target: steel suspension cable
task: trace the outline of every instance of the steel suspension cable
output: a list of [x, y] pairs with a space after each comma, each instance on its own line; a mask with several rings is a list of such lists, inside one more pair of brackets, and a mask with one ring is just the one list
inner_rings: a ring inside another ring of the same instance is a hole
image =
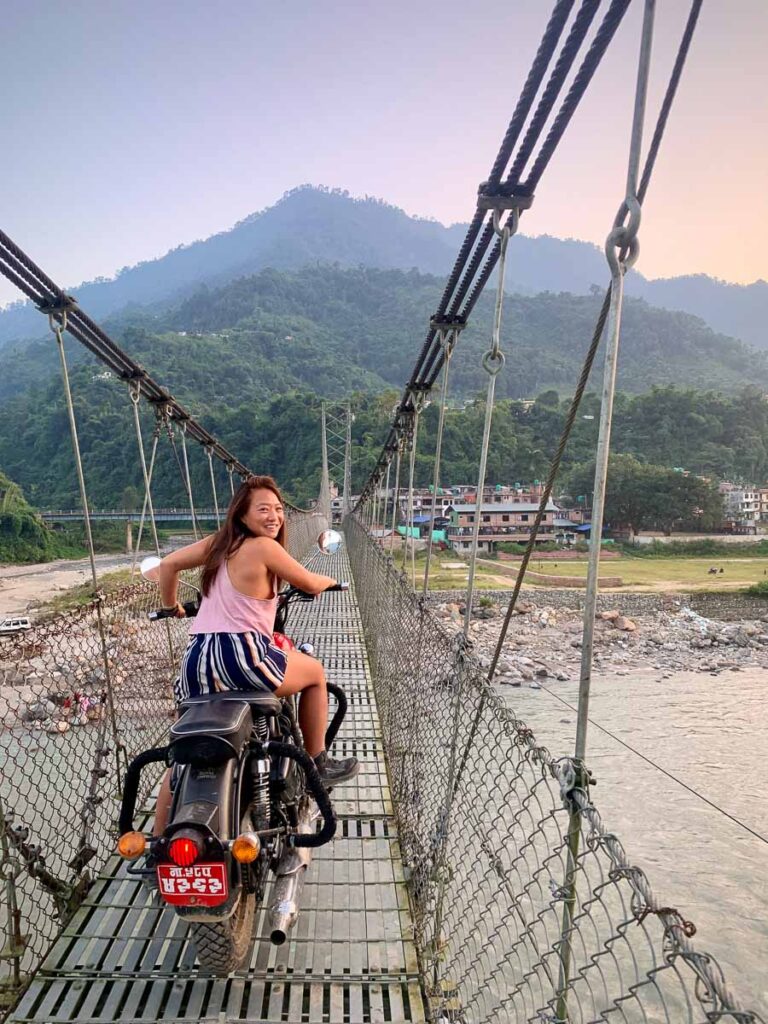
[[[0, 272], [17, 287], [41, 312], [61, 318], [66, 330], [122, 380], [135, 382], [143, 397], [151, 403], [164, 406], [169, 419], [185, 425], [189, 436], [211, 450], [212, 454], [245, 477], [250, 474], [248, 468], [231, 454], [222, 444], [191, 416], [183, 406], [164, 388], [155, 382], [152, 377], [115, 342], [77, 304], [76, 300], [53, 282], [9, 236], [0, 230]], [[306, 511], [286, 501], [286, 508], [298, 512]]]
[[383, 544], [386, 527], [387, 515], [389, 496], [389, 488], [391, 468], [392, 455], [390, 451], [387, 465], [385, 487], [385, 492], [383, 506], [382, 524], [384, 532], [381, 539]]
[[[488, 177], [487, 187], [494, 189], [498, 186], [513, 149], [519, 137], [574, 4], [576, 0], [558, 0], [555, 4], [517, 102], [503, 140]], [[464, 270], [486, 216], [485, 211], [478, 208], [475, 212], [446, 285], [434, 318], [437, 322], [444, 316], [454, 291]], [[431, 327], [411, 375], [414, 380], [418, 378], [421, 365], [429, 353], [438, 332]]]
[[[139, 556], [141, 543], [148, 505], [149, 489], [145, 483], [145, 492], [137, 537], [132, 560], [131, 571], [131, 576], [135, 575], [136, 564]], [[152, 480], [160, 434], [162, 429], [162, 425], [159, 418], [154, 429], [148, 474], [148, 480], [150, 487]]]
[[[611, 286], [606, 292], [593, 335], [563, 429], [525, 550], [489, 669], [487, 679], [490, 684], [496, 671], [510, 623], [517, 603], [523, 581], [566, 446], [570, 437], [606, 323], [611, 301]], [[638, 201], [644, 196], [649, 184], [672, 104], [690, 46], [691, 38], [703, 0], [693, 0], [688, 20], [654, 132], [652, 146], [648, 154], [638, 189]], [[481, 697], [467, 738], [456, 775], [454, 791], [458, 790], [477, 732], [486, 701], [485, 692]]]
[[217, 529], [221, 527], [221, 521], [217, 493], [214, 471], [213, 464], [213, 454], [210, 448], [206, 448], [205, 451], [208, 461], [212, 492], [217, 525]]
[[[141, 400], [141, 390], [134, 384], [130, 384], [129, 389], [129, 395], [132, 403], [134, 423], [145, 491], [145, 504], [148, 509], [154, 546], [157, 557], [161, 558], [161, 552], [152, 496], [151, 487], [151, 471], [154, 467], [154, 462], [159, 436], [159, 428], [155, 428], [153, 442], [151, 466], [148, 471], [145, 455], [139, 412], [139, 404]], [[173, 637], [170, 626], [170, 621], [166, 618], [164, 623], [167, 643], [170, 674], [168, 681], [170, 688], [170, 696], [172, 696], [172, 679], [175, 667]]]
[[612, 0], [610, 5], [551, 127], [540, 149], [525, 183], [527, 189], [534, 191], [560, 142], [567, 127], [619, 26], [632, 0]]
[[440, 343], [444, 353], [443, 362], [443, 374], [436, 442], [433, 482], [432, 518], [430, 525], [423, 585], [423, 595], [428, 593], [430, 566], [433, 546], [433, 538], [435, 527], [435, 511], [439, 488], [441, 458], [451, 356], [456, 343], [457, 331], [454, 329], [441, 332]]
[[703, 3], [703, 0], [693, 0], [662, 104], [660, 110], [637, 191], [637, 199], [642, 204], [646, 196], [673, 102], [679, 85]]
[[[553, 69], [504, 184], [506, 193], [518, 192], [532, 197], [530, 187], [519, 188], [521, 174], [530, 156], [584, 40], [600, 4], [600, 0], [584, 0]], [[464, 310], [460, 312], [463, 300], [479, 269], [482, 259], [494, 237], [493, 224], [489, 219], [460, 287], [456, 291], [448, 315], [465, 323], [476, 299]], [[433, 345], [429, 358], [425, 361], [422, 373], [429, 387], [433, 386], [440, 369], [442, 357], [437, 347]], [[477, 297], [484, 288], [498, 259], [498, 243], [491, 257], [492, 261], [485, 269]]]
[[55, 337], [59, 355], [77, 477], [83, 511], [85, 531], [90, 563], [93, 593], [103, 668], [108, 713], [115, 751], [115, 766], [118, 791], [122, 788], [119, 759], [124, 747], [121, 741], [117, 724], [114, 694], [102, 609], [102, 595], [99, 590], [89, 504], [85, 482], [80, 445], [63, 338], [67, 316], [65, 310], [56, 319], [53, 314], [49, 314], [49, 326]]
[[199, 539], [199, 535], [194, 503], [190, 471], [186, 442], [186, 423], [181, 423], [181, 432], [182, 452], [185, 478], [193, 531], [195, 540]]
[[[450, 305], [440, 304], [405, 390], [400, 407], [407, 406], [416, 390], [432, 388], [442, 365], [442, 356], [438, 340], [440, 328], [455, 325], [464, 326], [498, 261], [499, 248], [498, 241], [480, 270], [484, 252], [484, 240], [490, 242], [494, 234], [486, 223], [482, 239], [474, 245], [485, 219], [485, 210], [503, 208], [503, 198], [511, 199], [507, 208], [516, 207], [518, 212], [529, 205], [536, 185], [547, 166], [629, 6], [630, 0], [612, 0], [546, 136], [527, 180], [516, 184], [511, 173], [503, 184], [481, 186], [477, 210], [449, 281], [445, 297]], [[582, 4], [546, 86], [534, 116], [536, 130], [541, 134], [548, 115], [585, 38], [587, 30], [597, 11], [593, 0], [582, 0]], [[530, 96], [526, 95], [527, 116], [573, 4], [569, 4], [567, 13], [561, 5], [556, 5], [548, 30], [552, 29], [546, 47], [542, 44], [537, 59], [537, 84]], [[521, 150], [512, 163], [518, 172], [529, 157], [538, 138], [533, 130], [525, 134]], [[391, 428], [385, 447], [397, 442], [401, 429], [396, 421]], [[361, 502], [367, 500], [372, 474], [362, 491]], [[456, 305], [457, 283], [464, 305]], [[538, 61], [550, 46], [549, 58]], [[384, 466], [380, 455], [375, 471]]]
[[[156, 555], [160, 557], [160, 546], [151, 491], [151, 480], [146, 462], [138, 407], [141, 399], [140, 390], [134, 385], [129, 385], [129, 394], [131, 401], [141, 467], [145, 491], [145, 503], [149, 513], [152, 536]], [[154, 457], [156, 449], [156, 441], [152, 453], [152, 466], [154, 469]]]
[[424, 404], [424, 393], [418, 393], [414, 405], [410, 443], [409, 470], [409, 476], [407, 506], [406, 531], [405, 539], [406, 543], [403, 563], [403, 567], [405, 571], [405, 556], [410, 548], [411, 556], [412, 581], [415, 590], [416, 582], [415, 555], [415, 538], [412, 534], [414, 510], [413, 497], [414, 479], [419, 420]]
[[[542, 176], [609, 45], [632, 0], [613, 0], [556, 117], [554, 122], [537, 156], [529, 176], [520, 186], [520, 192], [532, 196]], [[456, 313], [465, 320], [469, 317], [485, 287], [499, 259], [499, 246], [497, 242], [482, 269], [463, 308]]]
[[390, 541], [390, 557], [394, 552], [394, 542], [399, 506], [400, 479], [401, 461], [403, 450], [402, 438], [398, 444], [396, 456], [396, 465], [392, 514], [392, 523]]
[[[631, 0], [613, 0], [550, 130], [531, 174], [526, 182], [520, 185], [519, 178], [545, 123], [597, 10], [597, 5], [590, 0], [585, 0], [574, 23], [539, 104], [505, 184], [506, 191], [514, 190], [522, 195], [531, 196], [605, 53], [628, 7]], [[499, 255], [499, 245], [497, 241], [465, 305], [461, 307], [469, 287], [477, 275], [483, 256], [493, 238], [493, 227], [488, 223], [449, 310], [449, 315], [465, 323], [474, 308], [496, 265]], [[429, 381], [433, 383], [439, 368], [439, 364], [433, 371]], [[432, 360], [438, 354], [433, 347]]]
[[489, 377], [483, 434], [481, 448], [472, 543], [465, 604], [464, 633], [468, 637], [471, 619], [476, 565], [480, 527], [482, 519], [482, 505], [491, 427], [494, 408], [496, 379], [504, 364], [505, 358], [500, 346], [501, 322], [503, 307], [507, 247], [510, 238], [517, 229], [519, 222], [519, 211], [513, 211], [511, 225], [509, 222], [502, 228], [500, 224], [500, 213], [494, 213], [494, 226], [500, 237], [500, 254], [498, 282], [491, 348], [483, 356], [482, 365]]
[[[489, 683], [494, 676], [527, 568], [534, 549], [536, 540], [563, 456], [574, 425], [604, 330], [610, 306], [612, 289], [609, 283], [574, 394], [550, 468], [533, 525], [529, 536], [488, 674]], [[667, 87], [644, 166], [637, 192], [638, 201], [642, 204], [648, 189], [674, 98], [684, 67], [703, 0], [693, 0], [672, 73]]]

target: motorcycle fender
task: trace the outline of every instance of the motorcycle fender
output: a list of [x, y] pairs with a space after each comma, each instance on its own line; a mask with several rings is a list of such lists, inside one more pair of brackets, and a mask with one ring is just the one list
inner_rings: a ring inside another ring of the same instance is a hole
[[188, 907], [176, 905], [172, 908], [177, 915], [187, 921], [200, 922], [219, 921], [229, 918], [236, 910], [241, 897], [245, 894], [239, 884], [236, 889], [232, 890], [226, 902], [215, 907]]
[[236, 797], [235, 774], [238, 762], [230, 760], [213, 767], [196, 768], [190, 765], [183, 774], [176, 791], [171, 824], [175, 827], [186, 825], [207, 827], [224, 841], [234, 838], [232, 833], [233, 821], [233, 801]]
[[[238, 763], [231, 759], [223, 764], [208, 768], [197, 768], [189, 766], [183, 774], [176, 791], [171, 825], [176, 828], [201, 826], [210, 828], [223, 842], [233, 838], [232, 829], [233, 800], [237, 798], [235, 775]], [[228, 855], [230, 894], [225, 903], [212, 907], [195, 907], [173, 906], [175, 913], [184, 920], [200, 922], [225, 920], [234, 913], [243, 894], [243, 889], [239, 876], [239, 869]]]

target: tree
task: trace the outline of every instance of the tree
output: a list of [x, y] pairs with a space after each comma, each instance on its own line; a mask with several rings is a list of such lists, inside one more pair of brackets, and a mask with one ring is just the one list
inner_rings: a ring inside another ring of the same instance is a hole
[[133, 512], [138, 510], [143, 501], [140, 495], [138, 488], [132, 485], [127, 485], [122, 492], [121, 503], [120, 507], [124, 510]]
[[[627, 526], [635, 533], [645, 529], [660, 529], [669, 534], [675, 526], [694, 525], [700, 528], [711, 528], [718, 525], [722, 518], [722, 500], [713, 484], [703, 479], [661, 466], [640, 462], [634, 455], [614, 454], [609, 460], [604, 520], [614, 526]], [[576, 466], [569, 477], [569, 488], [572, 493], [591, 493], [593, 486], [595, 465], [593, 461]]]

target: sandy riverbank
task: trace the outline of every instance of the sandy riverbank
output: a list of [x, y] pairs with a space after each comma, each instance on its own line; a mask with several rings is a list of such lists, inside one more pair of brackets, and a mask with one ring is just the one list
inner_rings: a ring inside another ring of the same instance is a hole
[[[53, 562], [29, 565], [0, 565], [0, 617], [11, 615], [28, 615], [34, 619], [36, 608], [49, 601], [58, 594], [89, 580], [91, 575], [90, 562], [88, 558], [76, 560], [58, 560]], [[97, 575], [102, 575], [131, 567], [131, 556], [123, 554], [105, 554], [96, 556]]]
[[[91, 577], [90, 559], [84, 558], [71, 560], [62, 559], [46, 563], [19, 565], [0, 564], [0, 616], [15, 615], [28, 615], [34, 619], [36, 607], [47, 602], [57, 594], [84, 583]], [[133, 556], [123, 553], [98, 554], [95, 559], [98, 576], [131, 567]], [[182, 534], [167, 537], [161, 551], [166, 552], [188, 543], [193, 539], [189, 535]], [[137, 563], [145, 556], [154, 552], [143, 550], [138, 557]]]

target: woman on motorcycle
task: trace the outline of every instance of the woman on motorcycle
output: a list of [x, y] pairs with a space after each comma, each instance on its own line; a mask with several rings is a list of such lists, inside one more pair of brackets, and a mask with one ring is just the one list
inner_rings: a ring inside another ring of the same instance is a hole
[[[193, 696], [230, 690], [263, 690], [279, 697], [300, 693], [299, 719], [306, 750], [313, 757], [322, 779], [330, 786], [353, 778], [360, 769], [355, 757], [340, 761], [328, 757], [324, 747], [328, 708], [325, 674], [319, 661], [297, 650], [283, 651], [272, 642], [278, 590], [281, 580], [309, 593], [319, 594], [336, 582], [333, 578], [309, 571], [286, 552], [286, 529], [283, 501], [275, 481], [269, 476], [252, 476], [241, 485], [231, 501], [225, 521], [216, 534], [168, 554], [160, 563], [158, 579], [163, 607], [181, 617], [186, 613], [177, 600], [179, 573], [202, 566], [200, 608], [190, 627], [191, 638], [174, 688], [177, 703]], [[167, 777], [159, 793], [155, 831], [163, 831], [170, 803], [170, 785]]]

